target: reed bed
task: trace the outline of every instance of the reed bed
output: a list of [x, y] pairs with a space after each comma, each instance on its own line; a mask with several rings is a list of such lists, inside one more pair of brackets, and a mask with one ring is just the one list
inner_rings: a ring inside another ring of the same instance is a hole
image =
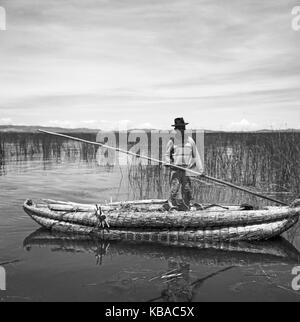
[[206, 170], [209, 175], [221, 178], [240, 185], [255, 187], [261, 190], [280, 192], [290, 192], [298, 196], [300, 189], [300, 132], [268, 132], [266, 133], [244, 133], [212, 134], [206, 136], [205, 147], [205, 158]]
[[[277, 132], [261, 133], [205, 133], [205, 170], [208, 175], [232, 182], [236, 184], [255, 188], [261, 192], [282, 194], [292, 198], [299, 195], [300, 191], [300, 132]], [[114, 160], [102, 159], [104, 163], [99, 162], [99, 148], [94, 146], [80, 143], [39, 133], [0, 133], [0, 174], [4, 176], [9, 169], [9, 164], [35, 161], [47, 163], [75, 162], [85, 162], [109, 171], [114, 167]], [[129, 157], [127, 165], [123, 166], [129, 182], [136, 198], [164, 198], [168, 193], [169, 170], [157, 165], [142, 165], [139, 159]], [[239, 192], [230, 191], [225, 193], [223, 188], [207, 182], [194, 181], [194, 191], [195, 199], [202, 200], [212, 200], [211, 196], [218, 196], [218, 200], [234, 200]], [[96, 134], [90, 133], [75, 133], [72, 135], [95, 142]], [[164, 147], [160, 146], [160, 151], [164, 151]], [[246, 197], [251, 201], [253, 197]]]

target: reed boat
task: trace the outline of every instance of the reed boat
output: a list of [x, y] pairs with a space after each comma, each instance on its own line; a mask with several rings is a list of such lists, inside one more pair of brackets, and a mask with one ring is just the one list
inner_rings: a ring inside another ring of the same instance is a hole
[[43, 227], [56, 232], [69, 233], [80, 235], [88, 235], [107, 240], [136, 240], [154, 242], [166, 241], [171, 245], [177, 245], [189, 243], [192, 245], [205, 242], [245, 241], [266, 240], [280, 235], [295, 225], [298, 221], [300, 213], [300, 202], [294, 202], [291, 206], [275, 207], [267, 207], [256, 210], [244, 210], [239, 206], [223, 206], [215, 205], [207, 206], [200, 208], [194, 207], [189, 211], [168, 211], [164, 209], [165, 200], [146, 200], [119, 202], [104, 204], [82, 204], [51, 200], [44, 200], [38, 203], [27, 199], [23, 206], [26, 213], [36, 222]]

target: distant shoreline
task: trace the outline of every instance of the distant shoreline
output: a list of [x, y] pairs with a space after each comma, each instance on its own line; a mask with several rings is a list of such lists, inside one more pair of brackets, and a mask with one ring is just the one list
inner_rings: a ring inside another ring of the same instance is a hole
[[84, 133], [96, 133], [100, 131], [98, 129], [78, 128], [71, 129], [66, 128], [54, 127], [34, 126], [30, 126], [10, 125], [0, 125], [0, 133], [37, 133], [38, 129], [55, 132], [72, 133], [79, 133], [77, 132]]
[[[37, 133], [38, 129], [42, 129], [48, 131], [56, 132], [61, 133], [89, 133], [94, 134], [98, 133], [101, 129], [77, 128], [67, 128], [55, 127], [33, 126], [11, 125], [0, 125], [0, 133]], [[251, 131], [246, 130], [234, 131], [210, 130], [204, 130], [205, 133], [279, 133], [277, 132], [283, 133], [287, 133], [300, 132], [300, 129], [277, 129], [272, 130], [262, 129], [263, 130]], [[160, 130], [158, 129], [129, 129], [129, 131], [134, 130], [148, 131], [155, 130]], [[106, 132], [111, 132], [106, 130], [102, 130]], [[194, 128], [190, 130], [195, 130]], [[115, 130], [110, 130], [113, 131]]]

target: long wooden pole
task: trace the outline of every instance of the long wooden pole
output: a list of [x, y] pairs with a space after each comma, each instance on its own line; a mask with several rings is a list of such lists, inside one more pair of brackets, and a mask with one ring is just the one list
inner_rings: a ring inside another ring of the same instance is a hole
[[201, 177], [230, 187], [250, 194], [257, 197], [264, 199], [286, 206], [289, 205], [283, 202], [266, 196], [255, 192], [245, 188], [240, 187], [222, 180], [200, 173], [191, 169], [185, 168], [165, 162], [158, 159], [152, 158], [145, 156], [136, 154], [132, 152], [122, 149], [114, 147], [109, 146], [101, 143], [90, 141], [79, 138], [74, 137], [67, 135], [48, 131], [42, 130], [37, 130], [43, 133], [57, 136], [84, 143], [104, 147], [108, 149], [112, 150], [143, 159], [154, 162], [180, 170], [182, 170]]

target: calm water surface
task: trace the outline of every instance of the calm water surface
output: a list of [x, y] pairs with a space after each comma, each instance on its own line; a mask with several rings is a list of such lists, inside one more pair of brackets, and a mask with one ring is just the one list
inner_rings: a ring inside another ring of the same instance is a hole
[[[92, 152], [88, 156], [75, 146], [65, 149], [72, 143], [66, 143], [58, 153], [41, 151], [16, 150], [12, 141], [9, 149], [7, 145], [2, 145], [2, 157], [0, 174], [0, 261], [7, 271], [7, 291], [0, 291], [0, 301], [212, 301], [269, 301], [273, 300], [300, 301], [300, 293], [292, 290], [292, 269], [300, 263], [300, 233], [299, 226], [292, 228], [281, 240], [242, 246], [238, 249], [218, 250], [201, 250], [129, 243], [103, 243], [84, 238], [56, 235], [40, 229], [22, 210], [22, 204], [26, 198], [39, 199], [47, 198], [85, 203], [148, 198], [166, 198], [168, 189], [167, 174], [157, 168], [119, 167], [111, 168], [99, 166]], [[207, 202], [217, 202], [238, 204], [242, 201], [257, 203], [257, 200], [226, 188], [194, 182], [196, 200]], [[276, 190], [276, 197], [289, 201], [295, 196], [284, 189]], [[267, 193], [273, 193], [271, 187]], [[173, 277], [167, 278], [172, 273]]]

